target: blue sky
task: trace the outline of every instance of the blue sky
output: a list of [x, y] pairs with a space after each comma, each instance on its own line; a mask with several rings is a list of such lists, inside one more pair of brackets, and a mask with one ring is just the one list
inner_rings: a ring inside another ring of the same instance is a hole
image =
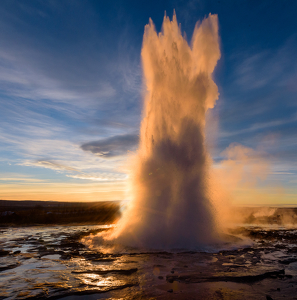
[[142, 106], [142, 75], [140, 55], [144, 27], [151, 17], [159, 32], [165, 11], [171, 17], [174, 9], [183, 30], [190, 41], [195, 24], [210, 13], [218, 14], [222, 56], [215, 71], [215, 80], [219, 88], [220, 97], [211, 115], [217, 121], [209, 126], [210, 137], [215, 130], [215, 138], [211, 139], [211, 153], [215, 163], [219, 163], [223, 158], [222, 152], [233, 142], [265, 153], [271, 165], [267, 179], [271, 185], [279, 185], [283, 191], [275, 204], [297, 204], [297, 129], [297, 36], [296, 1], [130, 1], [24, 1], [2, 0], [0, 7], [0, 199], [71, 200], [80, 201], [125, 199], [126, 166], [127, 154], [137, 148], [138, 135]]

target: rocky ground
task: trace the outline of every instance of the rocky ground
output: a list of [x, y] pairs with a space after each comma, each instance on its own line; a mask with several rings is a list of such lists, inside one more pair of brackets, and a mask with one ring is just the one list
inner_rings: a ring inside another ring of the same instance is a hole
[[128, 250], [115, 253], [104, 253], [89, 249], [82, 242], [83, 237], [108, 229], [108, 226], [56, 226], [49, 227], [2, 228], [0, 238], [0, 299], [63, 299], [68, 300], [85, 299], [89, 300], [98, 299], [297, 299], [297, 230], [293, 229], [254, 227], [238, 227], [232, 230], [230, 234], [250, 239], [254, 242], [248, 247], [232, 247], [226, 244], [226, 250], [219, 251], [214, 253], [181, 251], [177, 252], [139, 252]]

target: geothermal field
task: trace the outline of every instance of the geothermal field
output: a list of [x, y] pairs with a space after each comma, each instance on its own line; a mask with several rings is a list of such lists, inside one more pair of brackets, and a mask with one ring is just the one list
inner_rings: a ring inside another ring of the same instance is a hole
[[87, 225], [7, 227], [1, 228], [0, 277], [0, 299], [65, 299], [69, 300], [84, 299], [226, 299], [296, 299], [297, 255], [297, 212], [293, 209], [273, 209], [252, 208], [248, 209], [238, 209], [233, 212], [243, 217], [241, 224], [234, 224], [225, 237], [225, 243], [217, 245], [204, 245], [204, 249], [197, 250], [181, 249], [152, 249], [145, 247], [131, 247], [97, 242], [96, 246], [90, 246], [99, 234], [105, 233], [107, 237], [114, 229], [114, 225]]
[[[210, 152], [207, 131], [212, 121], [207, 118], [207, 113], [220, 101], [219, 90], [214, 80], [213, 73], [221, 56], [218, 16], [210, 14], [196, 25], [190, 43], [183, 34], [174, 12], [172, 20], [165, 15], [161, 32], [158, 33], [152, 19], [145, 27], [141, 52], [143, 76], [143, 106], [138, 148], [129, 156], [127, 164], [129, 201], [124, 202], [68, 203], [40, 202], [33, 204], [29, 201], [16, 205], [11, 202], [1, 202], [0, 255], [0, 299], [63, 299], [67, 300], [124, 299], [297, 299], [297, 210], [291, 207], [271, 206], [232, 206], [230, 201], [233, 190], [240, 185], [240, 179], [245, 170], [244, 166], [233, 163], [232, 159], [239, 156], [244, 159], [252, 150], [239, 145], [230, 146], [226, 169], [216, 168]], [[257, 178], [268, 168], [268, 162], [256, 156], [251, 174]]]

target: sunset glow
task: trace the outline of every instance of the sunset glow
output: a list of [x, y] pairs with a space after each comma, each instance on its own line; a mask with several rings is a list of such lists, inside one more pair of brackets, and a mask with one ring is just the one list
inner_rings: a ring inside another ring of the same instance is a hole
[[[254, 164], [253, 154], [266, 158], [267, 167], [251, 184], [237, 177], [231, 201], [235, 205], [297, 205], [296, 177], [297, 171], [295, 146], [297, 121], [295, 100], [296, 62], [295, 18], [289, 16], [293, 9], [256, 6], [256, 10], [246, 2], [232, 14], [227, 5], [200, 2], [195, 5], [174, 3], [141, 9], [133, 5], [117, 6], [122, 15], [122, 19], [108, 18], [110, 14], [114, 15], [114, 7], [91, 1], [84, 4], [78, 1], [77, 6], [64, 2], [52, 4], [32, 1], [26, 4], [5, 2], [1, 3], [0, 83], [1, 87], [0, 106], [0, 199], [74, 201], [129, 200], [129, 160], [138, 148], [143, 105], [143, 67], [148, 72], [140, 57], [144, 27], [151, 17], [159, 33], [165, 10], [170, 17], [176, 8], [178, 22], [182, 24], [182, 34], [189, 44], [197, 20], [203, 20], [210, 12], [218, 15], [221, 56], [213, 75], [219, 91], [219, 102], [206, 116], [206, 143], [215, 169], [230, 168], [230, 162], [226, 165], [226, 149], [237, 144], [252, 151], [245, 163], [240, 176], [247, 178], [250, 171], [249, 164]], [[59, 23], [61, 13], [63, 17], [63, 23]], [[277, 14], [285, 9], [286, 13]]]

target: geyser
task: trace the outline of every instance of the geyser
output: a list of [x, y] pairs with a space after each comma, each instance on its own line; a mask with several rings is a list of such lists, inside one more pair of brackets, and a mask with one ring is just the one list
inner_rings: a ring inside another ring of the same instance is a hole
[[216, 15], [210, 15], [200, 23], [196, 25], [190, 46], [182, 35], [175, 13], [171, 22], [165, 15], [161, 33], [157, 34], [155, 27], [151, 19], [145, 28], [141, 55], [142, 59], [144, 78], [144, 102], [143, 119], [141, 124], [139, 149], [132, 160], [130, 173], [132, 199], [122, 218], [114, 231], [105, 235], [104, 239], [113, 240], [126, 246], [137, 246], [149, 248], [201, 248], [216, 241], [217, 235], [215, 216], [211, 199], [210, 182], [210, 170], [211, 160], [205, 146], [205, 119], [207, 110], [213, 107], [218, 97], [218, 88], [211, 77], [220, 55], [218, 36], [218, 21]]

